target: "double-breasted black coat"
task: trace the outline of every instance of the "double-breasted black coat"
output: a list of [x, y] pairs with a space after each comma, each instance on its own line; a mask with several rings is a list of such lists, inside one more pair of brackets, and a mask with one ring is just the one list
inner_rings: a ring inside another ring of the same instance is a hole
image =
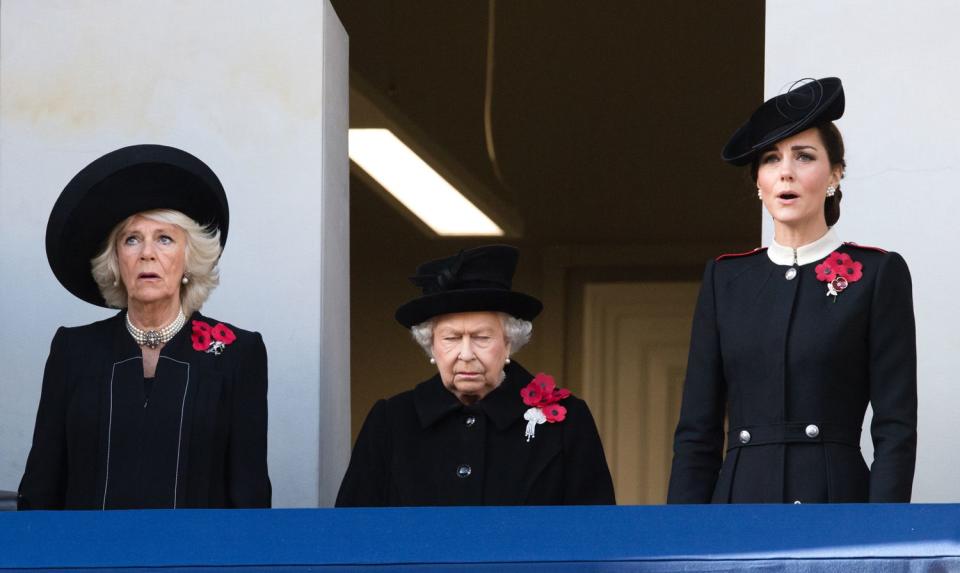
[[375, 404], [368, 415], [358, 437], [335, 504], [341, 506], [536, 505], [585, 504], [615, 504], [613, 486], [596, 426], [585, 402], [572, 396], [560, 402], [568, 409], [564, 421], [537, 425], [533, 439], [525, 439], [525, 406], [520, 392], [534, 377], [515, 362], [505, 367], [505, 381], [474, 405], [464, 405], [444, 387], [439, 374], [412, 389]]
[[[669, 503], [830, 502], [909, 502], [916, 454], [916, 359], [914, 318], [909, 270], [901, 255], [838, 241], [810, 261], [800, 261], [791, 280], [791, 265], [775, 264], [764, 248], [742, 256], [723, 257], [707, 265], [695, 314], [681, 413], [675, 436], [674, 455], [668, 499]], [[832, 249], [862, 263], [862, 277], [835, 296], [828, 296], [827, 283], [817, 279], [816, 267]], [[874, 410], [871, 431], [875, 460], [869, 470], [859, 449], [861, 428], [868, 402]], [[724, 457], [724, 417], [728, 424]]]
[[260, 334], [229, 326], [237, 338], [218, 355], [195, 349], [191, 337], [193, 320], [216, 326], [218, 322], [194, 312], [185, 325], [161, 350], [155, 375], [146, 392], [141, 350], [126, 330], [123, 311], [112, 318], [81, 327], [59, 329], [55, 335], [45, 369], [32, 446], [19, 490], [20, 509], [81, 509], [270, 507], [271, 489], [267, 468], [267, 357]]

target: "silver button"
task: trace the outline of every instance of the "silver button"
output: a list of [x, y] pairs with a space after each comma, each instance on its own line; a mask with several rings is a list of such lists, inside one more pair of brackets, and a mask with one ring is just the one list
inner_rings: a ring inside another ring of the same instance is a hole
[[795, 504], [797, 504], [798, 505], [802, 503], [800, 500], [796, 500], [792, 503]]
[[465, 423], [467, 427], [472, 427], [476, 422], [476, 417], [474, 416], [470, 416], [466, 418]]
[[746, 444], [750, 442], [751, 438], [751, 436], [750, 432], [746, 430], [742, 430], [739, 434], [739, 439], [742, 444]]
[[814, 424], [809, 424], [805, 429], [806, 435], [810, 438], [815, 438], [819, 436], [820, 430], [818, 426]]
[[790, 267], [785, 273], [785, 278], [788, 280], [793, 280], [797, 275], [798, 270], [794, 267]]
[[464, 464], [457, 467], [457, 476], [461, 478], [465, 478], [470, 476], [472, 472], [472, 468], [468, 465]]

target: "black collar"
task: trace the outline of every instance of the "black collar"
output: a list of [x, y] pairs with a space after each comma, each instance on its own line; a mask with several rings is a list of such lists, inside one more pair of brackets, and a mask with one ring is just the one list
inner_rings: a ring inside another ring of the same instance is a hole
[[444, 387], [439, 374], [417, 385], [414, 391], [414, 403], [422, 427], [427, 428], [450, 414], [463, 410], [484, 412], [499, 430], [503, 430], [522, 417], [527, 408], [521, 397], [520, 392], [534, 377], [514, 361], [503, 369], [507, 375], [501, 385], [475, 404], [468, 406], [464, 405], [448, 390]]

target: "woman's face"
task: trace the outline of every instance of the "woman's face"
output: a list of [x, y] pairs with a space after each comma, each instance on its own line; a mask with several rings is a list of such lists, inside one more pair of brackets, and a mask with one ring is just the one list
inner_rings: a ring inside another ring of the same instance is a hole
[[177, 225], [151, 220], [135, 214], [127, 223], [118, 235], [116, 247], [121, 278], [128, 295], [128, 301], [148, 303], [174, 299], [178, 301], [181, 284], [185, 269], [186, 232]]
[[510, 346], [506, 339], [503, 324], [498, 314], [493, 312], [467, 312], [443, 315], [434, 319], [432, 352], [444, 386], [462, 402], [469, 404], [481, 399], [501, 383], [502, 371], [510, 352]]
[[804, 226], [824, 220], [824, 203], [827, 187], [839, 185], [841, 167], [831, 165], [824, 145], [816, 128], [811, 128], [778, 142], [760, 154], [757, 176], [757, 183], [764, 205], [775, 221], [792, 226]]

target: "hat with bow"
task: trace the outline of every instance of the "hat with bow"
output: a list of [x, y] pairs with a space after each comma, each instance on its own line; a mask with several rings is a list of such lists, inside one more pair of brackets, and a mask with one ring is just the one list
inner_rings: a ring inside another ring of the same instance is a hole
[[410, 278], [411, 282], [422, 289], [422, 295], [400, 306], [394, 315], [398, 322], [408, 328], [440, 315], [460, 312], [499, 311], [524, 320], [532, 320], [542, 311], [542, 303], [532, 296], [511, 290], [513, 278], [519, 255], [517, 248], [507, 245], [488, 245], [462, 251], [457, 255], [430, 261], [419, 266], [416, 275]]

